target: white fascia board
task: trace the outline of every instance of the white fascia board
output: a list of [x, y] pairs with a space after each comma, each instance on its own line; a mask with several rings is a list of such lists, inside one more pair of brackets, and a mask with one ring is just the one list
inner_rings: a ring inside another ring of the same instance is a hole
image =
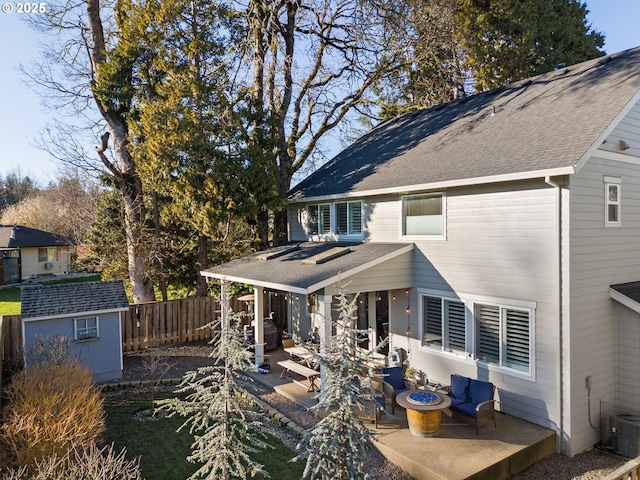
[[414, 248], [414, 244], [406, 245], [406, 246], [372, 261], [361, 265], [345, 272], [340, 272], [339, 274], [310, 286], [306, 289], [306, 293], [311, 293], [348, 278], [380, 264], [413, 250]]
[[218, 274], [201, 270], [200, 274], [205, 277], [217, 279], [223, 281], [248, 284], [254, 287], [261, 287], [269, 289], [301, 294], [307, 294], [307, 289], [296, 287], [289, 285], [281, 284], [270, 282], [256, 281], [258, 280], [243, 277], [239, 277], [226, 274]]
[[640, 303], [637, 302], [625, 295], [610, 287], [609, 293], [611, 298], [615, 300], [621, 304], [638, 313], [640, 313]]
[[348, 198], [357, 198], [387, 195], [402, 195], [430, 190], [440, 190], [449, 188], [507, 182], [574, 174], [576, 170], [574, 166], [566, 166], [552, 169], [512, 173], [508, 174], [455, 180], [423, 184], [409, 185], [362, 191], [348, 192], [337, 194], [302, 198], [288, 201], [290, 205], [301, 203], [319, 202], [343, 199]]
[[603, 152], [598, 150], [604, 141], [613, 131], [640, 100], [640, 90], [638, 90], [611, 122], [597, 138], [595, 141], [587, 150], [575, 165], [575, 170], [576, 172], [580, 170], [592, 156], [601, 157]]
[[99, 311], [74, 312], [62, 314], [47, 316], [34, 317], [26, 318], [22, 318], [23, 322], [39, 321], [44, 320], [58, 319], [62, 318], [79, 317], [94, 316], [98, 316], [102, 314], [120, 312], [128, 311], [130, 307], [123, 307], [115, 309], [97, 310]]

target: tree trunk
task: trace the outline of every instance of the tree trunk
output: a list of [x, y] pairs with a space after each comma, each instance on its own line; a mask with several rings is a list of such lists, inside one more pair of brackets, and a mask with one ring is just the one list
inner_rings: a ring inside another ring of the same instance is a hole
[[197, 280], [197, 297], [207, 297], [207, 285], [206, 278], [199, 273], [208, 268], [208, 258], [207, 254], [208, 244], [208, 237], [200, 232], [198, 239], [198, 264], [199, 266]]
[[[108, 61], [102, 22], [100, 16], [100, 0], [87, 0], [87, 11], [93, 43], [90, 53], [95, 70], [96, 81], [93, 85], [93, 97], [100, 113], [107, 124], [108, 132], [102, 136], [102, 145], [96, 150], [105, 166], [113, 176], [124, 201], [125, 209], [125, 229], [127, 246], [128, 270], [134, 303], [155, 301], [153, 286], [148, 271], [150, 260], [145, 224], [145, 214], [142, 184], [133, 159], [128, 148], [128, 128], [126, 117], [128, 110], [127, 105], [121, 105], [117, 102], [104, 102], [104, 93], [100, 96], [101, 72]], [[108, 147], [109, 136], [112, 136], [114, 155], [117, 166], [104, 154]], [[124, 90], [127, 86], [126, 81], [131, 82], [131, 76], [124, 75], [123, 85], [118, 85]], [[129, 64], [123, 63], [122, 70], [133, 70], [133, 60]]]

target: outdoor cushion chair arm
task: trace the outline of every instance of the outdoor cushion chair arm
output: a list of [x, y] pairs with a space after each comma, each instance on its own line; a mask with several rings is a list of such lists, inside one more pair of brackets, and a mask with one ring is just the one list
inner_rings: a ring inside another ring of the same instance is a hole
[[477, 418], [484, 417], [488, 415], [492, 415], [494, 411], [494, 406], [495, 400], [491, 399], [480, 403], [476, 406], [476, 414]]

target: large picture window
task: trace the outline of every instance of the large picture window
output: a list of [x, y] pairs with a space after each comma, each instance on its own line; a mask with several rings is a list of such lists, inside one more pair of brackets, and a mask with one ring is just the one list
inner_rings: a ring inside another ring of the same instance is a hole
[[99, 334], [98, 327], [98, 318], [94, 316], [95, 317], [90, 317], [78, 318], [74, 320], [75, 332], [75, 340], [85, 340], [98, 338]]
[[402, 201], [403, 215], [403, 235], [409, 236], [413, 235], [426, 236], [443, 236], [444, 232], [443, 194], [438, 193], [434, 194], [414, 195], [404, 197]]

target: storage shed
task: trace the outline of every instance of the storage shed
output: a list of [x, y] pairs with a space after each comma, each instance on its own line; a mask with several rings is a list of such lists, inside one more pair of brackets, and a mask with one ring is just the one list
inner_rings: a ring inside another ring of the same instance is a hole
[[63, 337], [68, 339], [72, 355], [90, 368], [97, 383], [121, 379], [123, 366], [122, 353], [121, 314], [129, 309], [129, 305], [122, 281], [108, 281], [47, 285], [39, 285], [27, 286], [22, 289], [22, 323], [25, 359], [27, 365], [34, 360], [30, 356], [39, 338], [52, 339]]

